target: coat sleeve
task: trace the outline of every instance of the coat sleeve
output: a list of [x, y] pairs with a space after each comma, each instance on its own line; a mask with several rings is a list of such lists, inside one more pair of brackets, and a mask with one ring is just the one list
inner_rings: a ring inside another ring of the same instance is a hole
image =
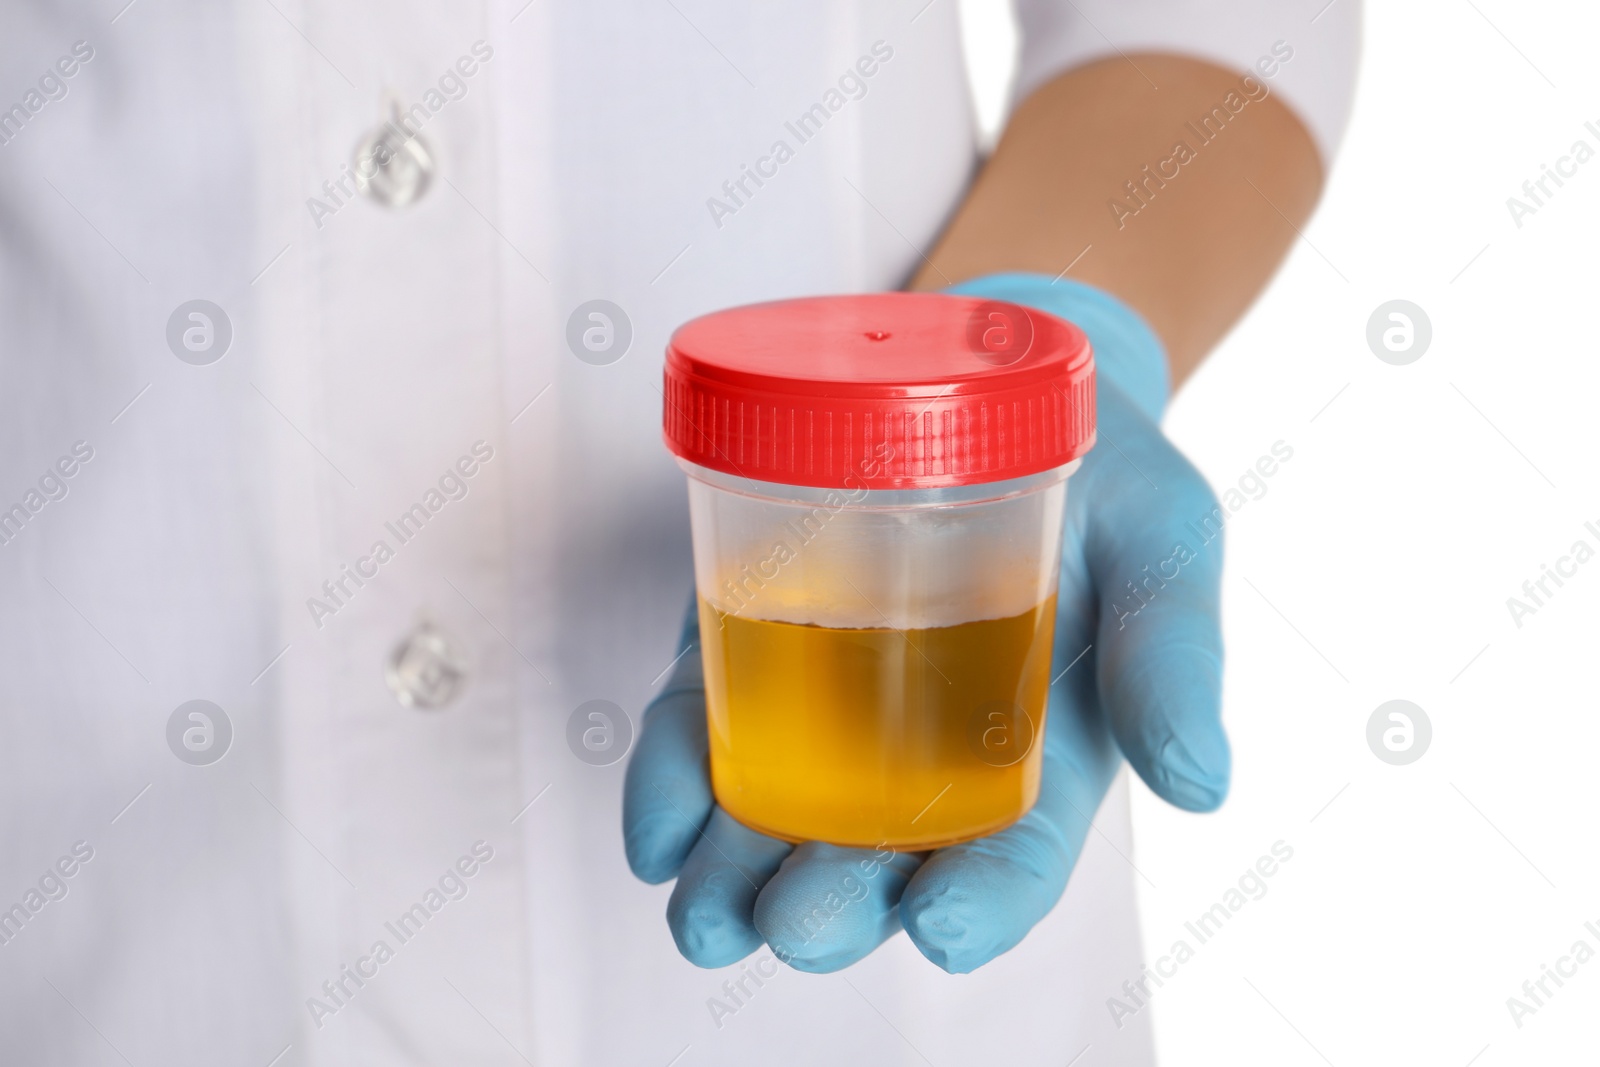
[[1138, 53], [1159, 52], [1188, 55], [1252, 75], [1287, 103], [1307, 127], [1327, 164], [1331, 163], [1349, 114], [1360, 44], [1361, 0], [1014, 0], [1022, 40], [1015, 96], [1017, 102], [1054, 77], [1080, 65], [1106, 58], [1125, 59]]

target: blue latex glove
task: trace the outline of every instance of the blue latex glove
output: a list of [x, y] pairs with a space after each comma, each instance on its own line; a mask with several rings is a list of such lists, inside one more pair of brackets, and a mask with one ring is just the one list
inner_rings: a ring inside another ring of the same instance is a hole
[[[623, 830], [632, 871], [649, 883], [678, 879], [666, 910], [671, 931], [685, 958], [704, 967], [728, 966], [767, 942], [779, 958], [801, 970], [826, 973], [857, 962], [903, 926], [922, 954], [949, 972], [969, 972], [1016, 945], [1060, 900], [1090, 824], [1124, 756], [1155, 793], [1187, 811], [1211, 811], [1227, 793], [1231, 757], [1220, 719], [1221, 647], [1219, 620], [1221, 540], [1201, 541], [1217, 501], [1202, 478], [1162, 435], [1157, 422], [1168, 398], [1167, 365], [1160, 342], [1138, 316], [1107, 294], [1075, 282], [1009, 273], [964, 283], [951, 291], [1033, 306], [1077, 323], [1090, 337], [1097, 357], [1099, 441], [1069, 481], [1052, 676], [1066, 670], [1050, 690], [1040, 797], [1024, 819], [992, 836], [927, 853], [898, 855], [812, 842], [794, 846], [743, 827], [715, 804], [709, 779], [705, 702], [698, 650], [683, 657], [672, 680], [650, 707], [626, 776]], [[680, 649], [698, 641], [693, 610]]]

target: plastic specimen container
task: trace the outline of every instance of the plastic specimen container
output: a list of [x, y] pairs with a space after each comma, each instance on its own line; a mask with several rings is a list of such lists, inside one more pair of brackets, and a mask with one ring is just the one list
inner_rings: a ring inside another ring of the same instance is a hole
[[936, 847], [992, 833], [1024, 816], [1037, 799], [1053, 643], [1058, 566], [1068, 478], [1094, 440], [1094, 360], [1083, 332], [1065, 321], [1022, 306], [950, 295], [897, 293], [800, 299], [728, 309], [691, 321], [673, 334], [665, 366], [664, 437], [688, 477], [713, 789], [720, 806], [747, 826], [784, 839], [912, 850]]

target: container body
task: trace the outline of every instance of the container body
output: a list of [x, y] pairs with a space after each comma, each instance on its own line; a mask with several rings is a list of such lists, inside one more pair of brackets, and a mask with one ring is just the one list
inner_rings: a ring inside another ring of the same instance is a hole
[[746, 826], [788, 840], [916, 851], [997, 832], [1026, 813], [1038, 797], [1067, 478], [1077, 462], [1010, 481], [932, 489], [815, 488], [750, 480], [682, 461], [689, 483], [713, 788], [720, 806]]

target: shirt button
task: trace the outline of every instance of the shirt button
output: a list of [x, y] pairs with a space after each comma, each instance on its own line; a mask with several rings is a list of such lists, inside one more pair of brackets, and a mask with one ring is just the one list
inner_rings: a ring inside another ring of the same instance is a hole
[[452, 641], [431, 622], [422, 621], [393, 650], [385, 666], [385, 680], [401, 706], [431, 711], [445, 707], [458, 696], [466, 681], [465, 662]]
[[403, 125], [404, 117], [397, 110], [394, 119], [372, 129], [357, 144], [353, 163], [358, 187], [371, 199], [384, 206], [396, 209], [404, 207], [421, 198], [429, 188], [436, 167], [432, 153], [419, 134], [409, 132]]

